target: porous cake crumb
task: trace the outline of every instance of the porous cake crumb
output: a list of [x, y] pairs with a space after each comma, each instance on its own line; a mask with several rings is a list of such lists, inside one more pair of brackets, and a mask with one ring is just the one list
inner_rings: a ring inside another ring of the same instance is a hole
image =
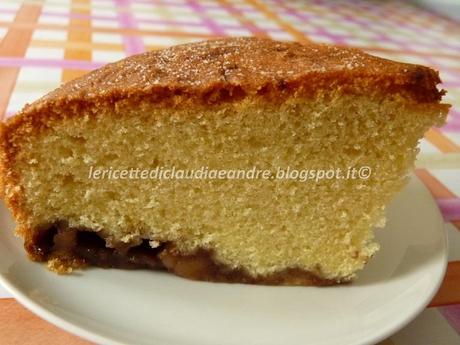
[[[133, 56], [102, 68], [62, 86], [24, 109], [4, 125], [1, 134], [1, 176], [4, 198], [15, 217], [19, 234], [31, 259], [48, 262], [53, 270], [65, 272], [88, 265], [108, 267], [166, 269], [183, 277], [202, 280], [270, 284], [305, 285], [328, 285], [351, 281], [379, 248], [373, 237], [373, 227], [384, 225], [384, 207], [404, 185], [417, 153], [417, 143], [429, 127], [443, 124], [449, 105], [439, 103], [443, 94], [436, 86], [440, 81], [437, 73], [428, 67], [394, 62], [368, 55], [358, 50], [310, 43], [305, 45], [255, 38], [231, 38], [183, 45]], [[89, 179], [89, 169], [155, 169], [160, 167], [183, 169], [264, 169], [331, 170], [367, 167], [371, 173], [367, 178], [326, 178], [302, 181], [294, 179]]]

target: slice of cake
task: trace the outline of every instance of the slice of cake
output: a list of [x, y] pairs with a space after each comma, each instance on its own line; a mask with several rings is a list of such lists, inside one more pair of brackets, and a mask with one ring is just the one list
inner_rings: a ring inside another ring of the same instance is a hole
[[350, 281], [379, 248], [373, 240], [373, 228], [384, 224], [384, 207], [403, 186], [417, 154], [417, 143], [430, 126], [443, 124], [449, 105], [439, 103], [444, 92], [437, 89], [439, 75], [428, 67], [395, 62], [371, 56], [358, 50], [313, 44], [305, 45], [254, 38], [232, 38], [183, 45], [130, 57], [97, 70], [66, 84], [25, 108], [3, 126], [1, 136], [1, 176], [4, 199], [15, 217], [18, 235], [24, 239], [25, 248], [31, 260], [47, 262], [50, 269], [62, 273], [90, 265], [106, 267], [166, 269], [180, 276], [198, 280], [291, 285], [328, 285]]

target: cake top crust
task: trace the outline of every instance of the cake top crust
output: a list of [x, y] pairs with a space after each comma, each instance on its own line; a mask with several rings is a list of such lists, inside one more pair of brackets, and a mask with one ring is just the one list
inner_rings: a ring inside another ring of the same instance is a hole
[[37, 101], [25, 107], [22, 112], [29, 112], [51, 106], [60, 106], [73, 101], [98, 103], [102, 100], [114, 101], [135, 96], [151, 99], [155, 102], [174, 99], [174, 105], [180, 104], [181, 98], [198, 100], [202, 103], [208, 104], [217, 103], [253, 95], [266, 95], [276, 99], [286, 95], [291, 96], [338, 88], [360, 94], [365, 94], [374, 91], [393, 94], [397, 93], [417, 102], [439, 102], [444, 92], [438, 90], [436, 85], [440, 82], [438, 73], [430, 68], [418, 65], [401, 63], [369, 55], [357, 49], [310, 43], [281, 42], [263, 38], [246, 37], [213, 40], [179, 45], [164, 49], [132, 56], [105, 66], [63, 85]]

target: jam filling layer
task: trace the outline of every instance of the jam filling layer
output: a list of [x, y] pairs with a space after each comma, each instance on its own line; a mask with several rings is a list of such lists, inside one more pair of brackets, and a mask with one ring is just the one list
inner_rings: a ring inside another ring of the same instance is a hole
[[89, 266], [96, 266], [104, 268], [167, 270], [179, 276], [194, 280], [221, 282], [273, 285], [334, 285], [347, 282], [322, 278], [314, 273], [297, 268], [288, 268], [282, 271], [263, 276], [253, 276], [243, 268], [235, 268], [216, 262], [211, 250], [199, 249], [192, 253], [180, 253], [172, 242], [165, 242], [154, 248], [150, 247], [149, 240], [143, 240], [139, 245], [121, 245], [114, 248], [107, 247], [105, 239], [100, 236], [98, 232], [87, 230], [71, 228], [58, 223], [45, 230], [37, 231], [30, 237], [26, 239], [24, 246], [30, 257], [35, 261], [45, 262], [53, 259], [60, 261], [61, 266], [73, 268], [79, 268]]

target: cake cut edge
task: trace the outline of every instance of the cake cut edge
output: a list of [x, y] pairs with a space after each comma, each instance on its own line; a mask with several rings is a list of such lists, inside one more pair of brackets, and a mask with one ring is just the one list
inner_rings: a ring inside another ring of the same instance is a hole
[[[160, 95], [159, 104], [175, 107], [192, 106], [186, 99], [192, 95], [193, 102], [202, 102], [204, 96], [215, 95], [210, 97], [214, 105], [223, 102], [233, 102], [249, 95], [263, 96], [281, 94], [287, 97], [296, 92], [296, 87], [303, 86], [302, 92], [311, 93], [305, 82], [308, 78], [317, 75], [318, 71], [309, 71], [306, 76], [291, 79], [287, 76], [271, 78], [268, 83], [256, 87], [246, 80], [232, 80], [232, 76], [227, 76], [227, 80], [203, 80], [197, 87], [188, 82], [182, 83], [180, 75], [177, 80], [166, 79], [143, 87], [138, 81], [124, 90], [123, 79], [118, 83], [104, 83], [102, 87], [98, 86], [103, 78], [114, 77], [115, 72], [129, 62], [123, 62], [119, 62], [66, 85], [24, 109], [18, 116], [8, 121], [7, 126], [2, 126], [1, 133], [3, 147], [1, 161], [1, 184], [11, 186], [4, 191], [4, 196], [17, 219], [27, 220], [28, 215], [23, 212], [21, 197], [21, 186], [9, 167], [14, 158], [18, 146], [10, 145], [24, 135], [34, 135], [66, 116], [74, 116], [80, 112], [96, 107], [119, 102], [130, 101], [134, 104], [140, 97]], [[269, 284], [306, 285], [328, 285], [346, 282], [347, 280], [332, 280], [321, 278], [315, 273], [292, 268], [259, 278], [250, 275], [241, 270], [230, 269], [214, 261], [211, 253], [199, 249], [195, 254], [181, 255], [171, 244], [158, 254], [162, 267], [182, 276], [193, 278], [188, 272], [194, 271], [200, 280]], [[435, 105], [442, 111], [447, 112], [448, 105], [438, 104], [444, 91], [438, 91], [436, 85], [440, 82], [438, 74], [427, 67], [395, 63], [372, 57], [368, 60], [367, 55], [357, 51], [344, 49], [352, 55], [366, 56], [365, 61], [381, 71], [390, 73], [379, 77], [362, 73], [354, 74], [366, 87], [377, 88], [384, 85], [383, 91], [393, 95], [399, 95], [400, 90], [409, 103], [426, 103], [426, 106]], [[72, 258], [67, 255], [57, 255], [43, 259], [28, 250], [30, 257], [37, 261], [49, 261], [56, 271], [63, 273], [73, 266], [88, 264], [76, 256]], [[327, 79], [315, 79], [322, 88], [338, 76], [351, 82], [354, 73], [348, 67], [327, 75]], [[269, 42], [261, 40], [274, 52], [289, 52], [291, 48]], [[355, 82], [346, 85], [350, 92], [364, 92], [363, 88]], [[136, 68], [147, 54], [141, 54], [131, 68], [140, 73]], [[18, 231], [24, 238], [30, 231], [25, 227]], [[388, 75], [394, 77], [390, 83], [383, 82]], [[252, 47], [253, 38], [237, 42], [251, 42], [248, 47]], [[60, 107], [71, 111], [55, 111]], [[213, 44], [211, 40], [206, 49], [211, 49]], [[222, 49], [221, 43], [216, 43], [217, 49]], [[270, 101], [280, 101], [269, 96]], [[181, 57], [180, 62], [185, 57], [188, 53]], [[405, 65], [408, 69], [403, 73]], [[228, 71], [235, 71], [233, 67]]]

